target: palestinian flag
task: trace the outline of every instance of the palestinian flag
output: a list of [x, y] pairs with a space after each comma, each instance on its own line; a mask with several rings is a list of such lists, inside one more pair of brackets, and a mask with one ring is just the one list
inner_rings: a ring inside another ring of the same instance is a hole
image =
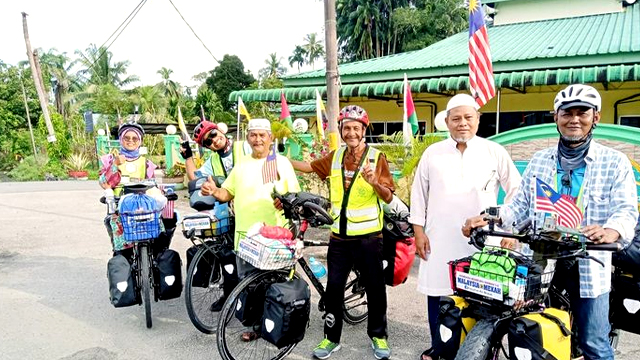
[[404, 79], [404, 105], [403, 128], [403, 136], [405, 145], [410, 145], [414, 135], [418, 133], [419, 126], [417, 116], [414, 105], [411, 92], [411, 88], [405, 72]]
[[284, 92], [281, 92], [281, 110], [280, 121], [285, 123], [286, 125], [289, 129], [293, 129], [292, 120], [291, 115], [289, 111]]

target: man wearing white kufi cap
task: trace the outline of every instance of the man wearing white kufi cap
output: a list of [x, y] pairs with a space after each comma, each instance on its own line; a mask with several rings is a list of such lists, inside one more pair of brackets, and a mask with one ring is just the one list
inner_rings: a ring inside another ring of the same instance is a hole
[[427, 309], [431, 333], [432, 347], [422, 354], [423, 359], [438, 358], [441, 354], [433, 339], [440, 334], [436, 331], [440, 297], [452, 294], [448, 274], [448, 261], [471, 255], [475, 250], [461, 232], [461, 227], [467, 217], [478, 214], [487, 207], [496, 206], [500, 185], [507, 194], [505, 200], [509, 201], [518, 188], [521, 178], [508, 153], [503, 147], [496, 143], [476, 136], [479, 124], [479, 107], [474, 98], [466, 94], [458, 94], [451, 98], [447, 104], [445, 122], [450, 135], [447, 139], [429, 146], [423, 154], [416, 171], [411, 191], [411, 215], [408, 221], [413, 224], [418, 253], [421, 258], [419, 274], [418, 291], [427, 295]]

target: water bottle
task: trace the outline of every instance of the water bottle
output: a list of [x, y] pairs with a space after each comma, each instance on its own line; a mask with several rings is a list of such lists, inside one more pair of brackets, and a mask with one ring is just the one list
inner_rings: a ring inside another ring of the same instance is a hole
[[526, 289], [528, 271], [528, 267], [523, 265], [519, 265], [516, 269], [516, 278], [515, 282], [517, 286], [518, 290], [518, 295], [517, 300], [524, 300]]
[[315, 277], [322, 282], [326, 281], [327, 271], [325, 267], [321, 262], [317, 261], [314, 257], [310, 257], [309, 260], [309, 265]]

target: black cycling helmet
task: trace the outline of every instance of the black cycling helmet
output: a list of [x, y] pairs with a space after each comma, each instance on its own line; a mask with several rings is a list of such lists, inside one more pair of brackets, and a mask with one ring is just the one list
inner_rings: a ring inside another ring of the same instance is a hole
[[118, 138], [120, 138], [126, 131], [133, 130], [138, 133], [141, 139], [145, 134], [145, 132], [142, 126], [137, 123], [133, 121], [128, 121], [130, 122], [123, 123], [118, 129]]

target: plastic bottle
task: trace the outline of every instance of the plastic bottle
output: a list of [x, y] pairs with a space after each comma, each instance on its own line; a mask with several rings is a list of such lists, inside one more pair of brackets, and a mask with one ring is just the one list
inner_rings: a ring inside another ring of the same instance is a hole
[[317, 261], [314, 257], [310, 257], [309, 260], [309, 265], [315, 277], [319, 280], [324, 283], [326, 281], [327, 271], [325, 267], [321, 262]]
[[523, 265], [519, 265], [516, 269], [516, 278], [515, 282], [518, 288], [518, 293], [517, 300], [524, 300], [526, 289], [528, 271], [528, 267]]

